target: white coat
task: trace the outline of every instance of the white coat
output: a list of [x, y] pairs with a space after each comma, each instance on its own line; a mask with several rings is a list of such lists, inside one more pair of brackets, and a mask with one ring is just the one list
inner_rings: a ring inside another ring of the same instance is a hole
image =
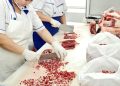
[[33, 0], [32, 4], [36, 11], [42, 11], [43, 13], [44, 14], [48, 16], [52, 17], [63, 16], [61, 15], [65, 14], [66, 10], [67, 10], [67, 7], [65, 1], [66, 0]]
[[[41, 22], [39, 18], [31, 6], [27, 6], [28, 11], [29, 10], [28, 14], [24, 14], [26, 13], [23, 11], [21, 11], [21, 14], [14, 12], [14, 11], [11, 4], [10, 4], [8, 0], [0, 0], [0, 34], [5, 34], [10, 38], [16, 43], [21, 46], [27, 48], [28, 46], [29, 37], [31, 37], [33, 31], [33, 27], [34, 25], [34, 30], [39, 31], [37, 30], [41, 30], [45, 28]], [[14, 72], [17, 68], [21, 66], [24, 62], [25, 61], [23, 56], [21, 55], [16, 54], [5, 49], [1, 47], [0, 48], [0, 81], [3, 81], [4, 80]]]

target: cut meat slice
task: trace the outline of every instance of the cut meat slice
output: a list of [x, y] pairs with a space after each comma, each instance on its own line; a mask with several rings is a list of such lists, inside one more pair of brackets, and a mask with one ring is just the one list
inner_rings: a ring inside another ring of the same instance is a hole
[[62, 45], [65, 49], [69, 50], [67, 49], [74, 49], [76, 44], [76, 41], [74, 40], [64, 40], [66, 41], [62, 41]]
[[73, 32], [74, 33], [64, 33], [64, 39], [76, 39], [77, 38], [77, 34]]

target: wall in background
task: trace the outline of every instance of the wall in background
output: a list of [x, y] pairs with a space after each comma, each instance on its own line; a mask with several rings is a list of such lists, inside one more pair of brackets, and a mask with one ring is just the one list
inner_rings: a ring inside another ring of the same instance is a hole
[[76, 23], [84, 22], [85, 20], [85, 12], [86, 4], [86, 0], [66, 0], [66, 3], [68, 7], [67, 14], [66, 13], [67, 17], [67, 22], [71, 22]]

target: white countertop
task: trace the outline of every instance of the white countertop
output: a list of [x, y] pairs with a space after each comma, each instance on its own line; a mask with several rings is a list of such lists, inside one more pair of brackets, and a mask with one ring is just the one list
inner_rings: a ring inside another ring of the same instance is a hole
[[[74, 32], [81, 35], [79, 36], [81, 37], [79, 37], [75, 40], [79, 43], [81, 44], [76, 45], [75, 49], [71, 50], [67, 50], [68, 52], [68, 54], [66, 58], [65, 57], [65, 61], [69, 62], [68, 66], [67, 64], [65, 68], [68, 71], [74, 71], [77, 75], [83, 65], [86, 63], [86, 50], [87, 44], [91, 38], [92, 36], [89, 31], [88, 25], [86, 24], [81, 23], [81, 24], [78, 25], [74, 27]], [[27, 72], [30, 72], [27, 70], [31, 69], [31, 66], [33, 66], [29, 63], [27, 62], [25, 63], [15, 72], [2, 83], [5, 84], [7, 86], [15, 86], [19, 83], [23, 76], [27, 74]], [[39, 51], [40, 52], [44, 51], [43, 50], [48, 48], [51, 47], [50, 45], [46, 43]], [[79, 86], [77, 79], [74, 79], [72, 84], [70, 85], [73, 86]], [[63, 34], [63, 32], [61, 31], [54, 37], [57, 38], [59, 40], [61, 40], [61, 34]]]

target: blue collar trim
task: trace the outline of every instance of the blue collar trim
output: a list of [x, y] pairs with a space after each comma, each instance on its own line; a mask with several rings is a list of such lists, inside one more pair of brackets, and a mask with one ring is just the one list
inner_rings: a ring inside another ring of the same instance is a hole
[[[29, 11], [26, 6], [22, 9], [26, 15], [27, 14], [28, 14]], [[12, 0], [9, 0], [9, 2], [12, 6], [15, 13], [15, 10], [13, 6]]]

